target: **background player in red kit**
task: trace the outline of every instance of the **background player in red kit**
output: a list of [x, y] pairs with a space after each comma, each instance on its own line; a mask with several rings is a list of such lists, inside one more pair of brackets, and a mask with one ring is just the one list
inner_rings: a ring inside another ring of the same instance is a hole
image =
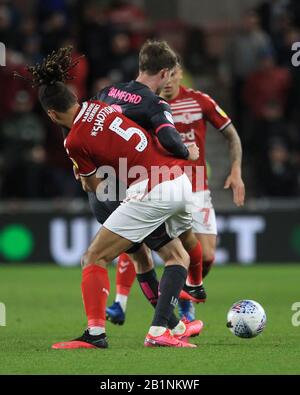
[[[230, 173], [225, 182], [224, 189], [232, 188], [233, 194], [233, 201], [239, 207], [244, 204], [245, 194], [245, 187], [242, 178], [242, 172], [241, 168], [242, 160], [242, 149], [240, 139], [236, 130], [230, 119], [227, 115], [210, 96], [202, 92], [186, 88], [181, 85], [182, 75], [182, 66], [178, 64], [161, 94], [168, 102], [171, 107], [176, 128], [180, 132], [183, 142], [187, 145], [195, 142], [200, 150], [200, 156], [196, 163], [205, 168], [205, 200], [206, 206], [198, 212], [193, 214], [193, 230], [197, 237], [201, 242], [203, 250], [203, 278], [207, 275], [214, 260], [217, 230], [215, 212], [211, 203], [211, 198], [208, 183], [205, 154], [207, 123], [210, 123], [228, 141], [231, 166]], [[195, 182], [193, 185], [193, 192], [200, 191]]]
[[[192, 184], [182, 169], [186, 161], [165, 154], [158, 149], [154, 141], [147, 132], [111, 107], [99, 101], [87, 101], [80, 106], [77, 99], [64, 83], [69, 77], [68, 70], [72, 66], [69, 48], [63, 48], [48, 56], [42, 63], [28, 69], [32, 75], [32, 84], [39, 87], [39, 99], [44, 109], [53, 122], [65, 127], [69, 130], [65, 142], [66, 151], [78, 170], [84, 189], [96, 192], [100, 184], [106, 182], [95, 174], [100, 166], [109, 166], [116, 172], [116, 176], [128, 187], [126, 200], [107, 219], [83, 257], [82, 292], [88, 323], [88, 328], [81, 337], [72, 341], [55, 344], [52, 348], [106, 348], [108, 344], [105, 333], [105, 309], [109, 288], [109, 282], [106, 266], [115, 257], [136, 243], [140, 243], [157, 228], [165, 222], [171, 240], [168, 244], [168, 257], [165, 270], [160, 283], [160, 291], [152, 325], [145, 340], [145, 346], [195, 347], [179, 339], [183, 336], [173, 336], [168, 328], [169, 319], [176, 305], [180, 291], [185, 283], [190, 259], [177, 237], [183, 235], [191, 234], [191, 213], [187, 207], [192, 198]], [[126, 158], [128, 170], [123, 174], [119, 162], [120, 158]], [[152, 166], [165, 169], [160, 179], [152, 170]], [[166, 79], [170, 78], [166, 70]]]
[[[201, 92], [186, 88], [181, 85], [182, 77], [182, 68], [179, 62], [172, 73], [169, 81], [161, 92], [161, 96], [168, 101], [172, 110], [173, 119], [177, 130], [181, 133], [182, 141], [187, 145], [195, 142], [200, 150], [200, 155], [197, 161], [197, 166], [203, 166], [205, 175], [204, 192], [203, 187], [195, 182], [196, 178], [193, 178], [193, 191], [196, 196], [204, 193], [204, 207], [193, 210], [193, 231], [200, 242], [201, 242], [203, 254], [203, 278], [208, 274], [214, 261], [216, 243], [217, 229], [215, 212], [211, 200], [211, 195], [208, 188], [208, 184], [205, 154], [205, 143], [207, 127], [207, 121], [213, 126], [226, 138], [229, 143], [231, 166], [231, 171], [224, 185], [225, 189], [232, 188], [234, 203], [238, 206], [244, 205], [245, 189], [241, 174], [242, 150], [239, 136], [229, 117], [227, 115], [210, 96]], [[127, 293], [128, 294], [130, 290], [129, 285], [133, 283], [134, 276], [133, 271], [133, 266], [130, 262], [129, 257], [125, 255], [124, 260], [126, 262], [127, 270], [123, 271], [122, 264], [119, 260], [117, 271], [117, 280], [118, 286], [117, 291]], [[180, 316], [185, 316], [190, 320], [195, 319], [194, 310], [191, 301], [179, 301]], [[191, 285], [195, 285], [194, 279], [189, 279]]]

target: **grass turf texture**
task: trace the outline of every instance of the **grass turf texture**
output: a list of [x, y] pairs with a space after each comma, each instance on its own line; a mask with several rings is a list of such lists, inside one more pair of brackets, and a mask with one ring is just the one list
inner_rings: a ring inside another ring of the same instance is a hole
[[[300, 265], [260, 265], [249, 267], [230, 266], [214, 268], [206, 282], [209, 298], [206, 304], [197, 306], [197, 316], [205, 322], [205, 328], [202, 334], [192, 340], [198, 345], [198, 349], [143, 348], [143, 341], [151, 320], [153, 310], [142, 295], [136, 282], [129, 301], [125, 325], [120, 327], [107, 323], [110, 349], [104, 350], [50, 350], [51, 343], [70, 339], [80, 335], [85, 327], [85, 318], [82, 306], [80, 291], [81, 272], [79, 268], [65, 269], [50, 265], [40, 266], [15, 266], [0, 266], [0, 301], [5, 303], [7, 312], [7, 327], [0, 327], [0, 374], [254, 374], [300, 374], [300, 327], [293, 327], [291, 323], [292, 312], [291, 305], [300, 299], [299, 285]], [[253, 299], [261, 303], [266, 310], [268, 322], [264, 333], [253, 339], [240, 339], [231, 334], [225, 326], [227, 312], [232, 303], [245, 298]], [[110, 274], [112, 286], [109, 302], [113, 300], [115, 270], [111, 267]]]

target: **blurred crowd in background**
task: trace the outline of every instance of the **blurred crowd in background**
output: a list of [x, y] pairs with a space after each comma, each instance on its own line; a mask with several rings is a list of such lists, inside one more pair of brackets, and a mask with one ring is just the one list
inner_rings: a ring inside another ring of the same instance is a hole
[[[0, 199], [18, 198], [27, 199], [83, 196], [80, 186], [75, 182], [69, 161], [64, 152], [60, 130], [47, 119], [37, 102], [37, 94], [26, 82], [12, 79], [13, 70], [23, 73], [25, 65], [41, 61], [46, 54], [61, 46], [73, 44], [75, 58], [81, 54], [86, 54], [73, 71], [77, 78], [69, 82], [81, 100], [87, 98], [111, 83], [133, 79], [137, 76], [139, 48], [147, 38], [165, 38], [182, 56], [185, 69], [185, 81], [190, 86], [204, 91], [216, 98], [232, 118], [242, 139], [246, 167], [251, 187], [249, 194], [256, 197], [299, 197], [300, 158], [300, 69], [292, 65], [292, 43], [300, 41], [300, 2], [291, 0], [262, 1], [255, 9], [247, 9], [237, 23], [211, 27], [191, 26], [179, 19], [153, 21], [148, 18], [146, 11], [128, 1], [100, 1], [50, 0], [18, 1], [0, 0], [0, 41], [6, 44], [6, 67], [0, 67]], [[216, 31], [219, 37], [217, 49], [213, 44]]]

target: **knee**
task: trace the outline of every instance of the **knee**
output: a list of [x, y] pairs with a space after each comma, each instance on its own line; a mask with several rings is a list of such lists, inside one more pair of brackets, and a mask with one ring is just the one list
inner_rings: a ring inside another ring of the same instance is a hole
[[207, 243], [208, 244], [204, 244], [203, 253], [203, 264], [202, 275], [204, 279], [207, 276], [211, 269], [215, 259], [215, 249], [214, 245], [210, 245]]
[[103, 256], [99, 253], [94, 252], [89, 250], [87, 250], [82, 256], [81, 261], [81, 265], [82, 269], [83, 269], [90, 265], [95, 264], [104, 267], [108, 264], [108, 260]]
[[181, 235], [180, 238], [181, 241], [185, 249], [185, 250], [189, 251], [196, 247], [198, 241], [194, 234], [192, 233], [191, 233], [187, 235]]
[[91, 264], [91, 257], [88, 251], [87, 251], [82, 255], [81, 260], [81, 265], [82, 269], [84, 269]]
[[178, 264], [188, 269], [190, 262], [190, 257], [187, 252], [183, 249], [183, 250], [179, 252], [175, 251], [172, 252], [166, 261], [166, 265], [171, 265]]
[[203, 264], [207, 264], [206, 263], [210, 265], [212, 264], [215, 258], [215, 249], [211, 247], [207, 247], [203, 249]]
[[140, 272], [147, 272], [153, 269], [154, 267], [154, 265], [152, 261], [147, 261], [143, 263], [139, 265], [138, 265]]
[[132, 261], [133, 261], [135, 267], [136, 273], [145, 273], [153, 269], [154, 267], [153, 261], [148, 260], [142, 261], [135, 259], [135, 257], [132, 257]]
[[183, 266], [187, 269], [189, 268], [190, 262], [190, 257], [188, 253], [187, 254], [186, 250], [184, 250], [183, 262]]

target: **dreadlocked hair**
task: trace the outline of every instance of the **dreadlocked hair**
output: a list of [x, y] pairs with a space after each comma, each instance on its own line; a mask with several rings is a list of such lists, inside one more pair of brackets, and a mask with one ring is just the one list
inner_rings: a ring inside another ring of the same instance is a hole
[[74, 79], [69, 72], [73, 68], [79, 63], [81, 56], [75, 60], [73, 60], [71, 55], [72, 51], [72, 46], [62, 47], [48, 55], [41, 63], [33, 66], [27, 66], [27, 71], [31, 74], [31, 78], [26, 78], [14, 72], [15, 76], [27, 81], [35, 88], [39, 88], [39, 99], [43, 107], [46, 111], [50, 109], [60, 112], [65, 112], [78, 101], [76, 97], [65, 84], [66, 81]]

